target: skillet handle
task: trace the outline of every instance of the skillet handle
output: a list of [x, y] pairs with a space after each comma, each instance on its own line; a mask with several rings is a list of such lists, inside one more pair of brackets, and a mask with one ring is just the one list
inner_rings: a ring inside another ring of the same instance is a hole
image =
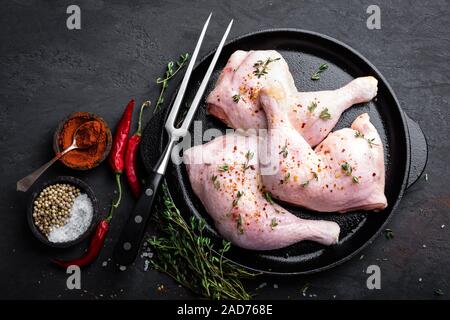
[[424, 171], [427, 163], [428, 157], [428, 147], [426, 138], [423, 132], [418, 123], [413, 120], [405, 113], [405, 116], [407, 121], [410, 140], [410, 166], [408, 180], [407, 184], [407, 188], [411, 187], [416, 181], [420, 178]]
[[134, 262], [135, 259], [138, 254], [147, 223], [153, 208], [159, 187], [160, 187], [163, 175], [153, 171], [148, 178], [146, 185], [134, 209], [122, 231], [114, 250], [114, 260], [121, 266], [127, 266]]

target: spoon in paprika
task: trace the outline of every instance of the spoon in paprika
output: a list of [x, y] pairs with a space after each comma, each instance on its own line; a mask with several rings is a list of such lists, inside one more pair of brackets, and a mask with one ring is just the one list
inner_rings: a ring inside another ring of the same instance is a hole
[[[79, 126], [76, 130], [73, 137], [73, 141], [71, 145], [61, 152], [60, 152], [51, 160], [45, 164], [29, 175], [25, 177], [17, 182], [17, 191], [26, 192], [34, 183], [49, 167], [63, 156], [69, 152], [76, 149], [85, 149], [97, 143], [98, 136], [95, 136], [95, 130], [92, 130], [96, 123], [95, 121], [88, 121]], [[92, 136], [92, 131], [94, 133]]]

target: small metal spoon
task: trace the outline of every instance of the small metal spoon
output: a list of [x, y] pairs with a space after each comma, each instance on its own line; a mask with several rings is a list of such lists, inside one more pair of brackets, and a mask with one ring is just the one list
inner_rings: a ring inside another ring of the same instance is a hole
[[81, 146], [77, 146], [77, 140], [78, 136], [77, 135], [80, 129], [85, 127], [89, 125], [92, 121], [88, 121], [79, 126], [76, 130], [73, 136], [73, 141], [71, 145], [67, 148], [61, 152], [57, 154], [54, 158], [45, 164], [29, 175], [25, 177], [17, 182], [17, 191], [26, 192], [42, 174], [44, 172], [54, 163], [58, 160], [63, 156], [69, 152], [76, 149], [83, 149], [87, 148], [91, 146], [96, 143], [88, 143]]

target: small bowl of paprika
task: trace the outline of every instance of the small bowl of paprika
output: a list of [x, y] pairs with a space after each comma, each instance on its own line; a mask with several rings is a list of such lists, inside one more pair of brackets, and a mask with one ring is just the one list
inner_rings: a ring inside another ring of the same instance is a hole
[[[70, 115], [60, 122], [54, 135], [53, 144], [53, 148], [56, 154], [62, 151], [71, 145], [73, 141], [74, 134], [79, 127], [86, 122], [93, 121], [96, 125], [91, 127], [95, 130], [95, 136], [97, 137], [97, 141], [87, 148], [73, 150], [69, 152], [60, 159], [61, 162], [68, 167], [78, 170], [89, 170], [99, 165], [108, 155], [111, 149], [112, 139], [111, 132], [105, 121], [96, 114], [88, 112], [77, 112]], [[90, 132], [81, 132], [86, 135], [86, 139], [91, 139], [94, 133]]]

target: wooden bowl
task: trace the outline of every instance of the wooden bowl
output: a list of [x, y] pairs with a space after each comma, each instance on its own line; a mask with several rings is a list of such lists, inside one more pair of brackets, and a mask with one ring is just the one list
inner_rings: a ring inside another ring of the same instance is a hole
[[106, 146], [104, 151], [101, 157], [91, 165], [75, 165], [69, 162], [65, 161], [64, 156], [59, 160], [65, 165], [73, 169], [80, 170], [88, 170], [93, 168], [99, 165], [108, 155], [111, 149], [112, 141], [112, 137], [111, 132], [106, 122], [99, 116], [93, 113], [87, 112], [77, 112], [70, 115], [64, 119], [59, 123], [57, 128], [54, 134], [53, 141], [53, 147], [55, 154], [63, 151], [59, 144], [59, 138], [62, 131], [66, 122], [72, 119], [77, 118], [81, 118], [85, 122], [95, 120], [103, 124], [106, 129]]

